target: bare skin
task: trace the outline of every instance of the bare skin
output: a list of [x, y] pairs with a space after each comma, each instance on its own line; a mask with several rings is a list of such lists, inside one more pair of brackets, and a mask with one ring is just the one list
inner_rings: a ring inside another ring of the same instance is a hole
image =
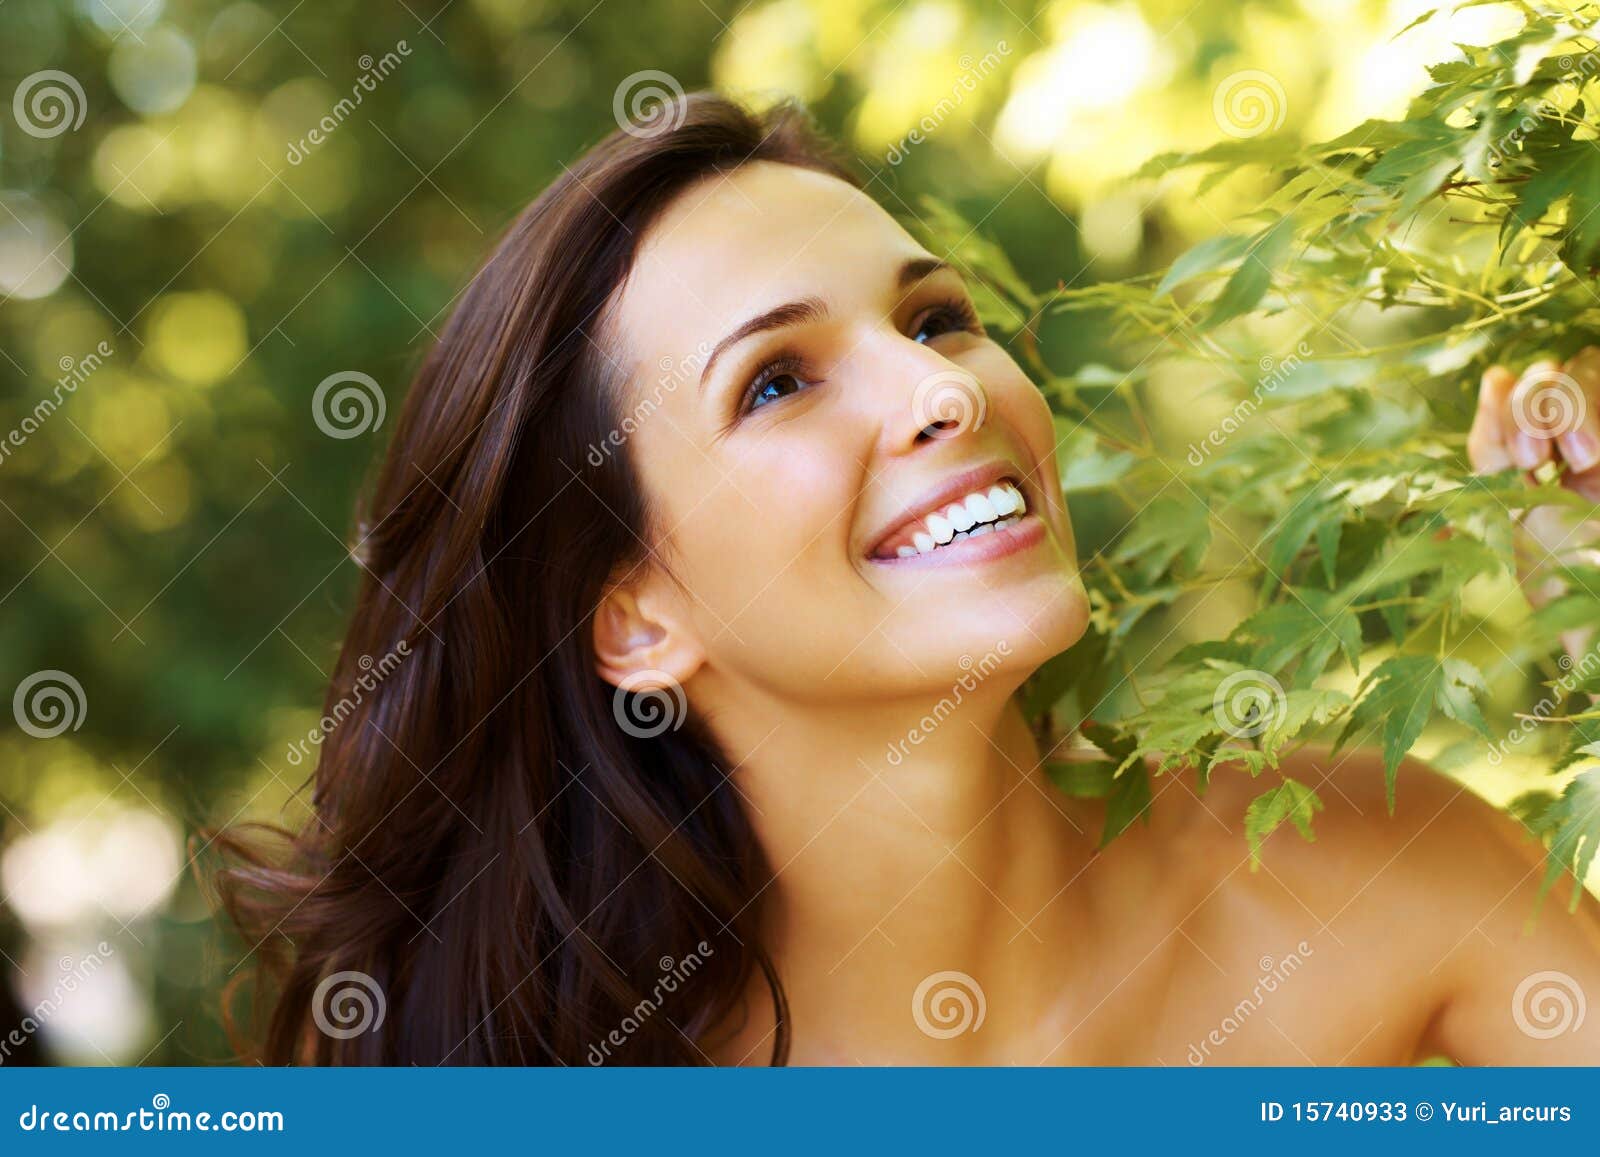
[[[1301, 753], [1284, 771], [1318, 785], [1328, 809], [1317, 817], [1315, 844], [1285, 828], [1268, 839], [1259, 870], [1251, 871], [1239, 817], [1259, 785], [1243, 775], [1218, 775], [1202, 799], [1190, 773], [1158, 779], [1147, 825], [1137, 825], [1098, 854], [1076, 837], [1083, 858], [1039, 908], [1014, 908], [990, 896], [982, 932], [958, 947], [950, 943], [946, 913], [959, 872], [977, 893], [1002, 886], [1008, 872], [986, 875], [969, 839], [956, 854], [963, 866], [911, 886], [895, 915], [878, 922], [864, 896], [854, 926], [839, 931], [828, 948], [847, 960], [793, 955], [789, 995], [795, 1026], [794, 1064], [1403, 1065], [1442, 1056], [1463, 1064], [1592, 1064], [1600, 1062], [1600, 1032], [1587, 1017], [1579, 1030], [1540, 1040], [1521, 1031], [1512, 1007], [1520, 984], [1538, 972], [1563, 972], [1586, 995], [1600, 986], [1600, 919], [1587, 892], [1576, 915], [1566, 911], [1570, 882], [1556, 886], [1530, 927], [1543, 868], [1542, 849], [1516, 824], [1465, 789], [1418, 764], [1403, 765], [1395, 815], [1386, 816], [1381, 761], [1368, 751], [1332, 759]], [[983, 987], [988, 1011], [981, 1030], [950, 1039], [930, 1039], [915, 1026], [910, 997], [920, 980], [953, 957]], [[771, 1003], [752, 989], [753, 1014], [716, 1059], [728, 1063], [763, 1063], [770, 1043]], [[1099, 806], [1055, 797], [1064, 817], [1095, 833]], [[928, 864], [945, 854], [925, 831]], [[1535, 1029], [1529, 995], [1520, 1002]]]
[[[971, 302], [958, 270], [944, 269], [868, 197], [827, 176], [758, 163], [684, 193], [655, 226], [606, 321], [635, 399], [653, 401], [628, 450], [654, 506], [648, 559], [617, 579], [594, 624], [599, 674], [615, 684], [676, 683], [719, 743], [776, 877], [758, 902], [790, 1005], [793, 1064], [1403, 1064], [1441, 1053], [1463, 1063], [1600, 1064], [1600, 1014], [1555, 1036], [1521, 1028], [1512, 1000], [1530, 975], [1559, 972], [1585, 994], [1600, 995], [1600, 914], [1589, 896], [1569, 916], [1564, 883], [1529, 931], [1542, 853], [1511, 819], [1422, 766], [1402, 767], [1396, 816], [1387, 817], [1382, 770], [1373, 754], [1298, 755], [1283, 768], [1325, 799], [1314, 845], [1287, 829], [1271, 838], [1252, 872], [1240, 824], [1261, 782], [1221, 773], [1202, 798], [1191, 774], [1161, 776], [1147, 821], [1097, 852], [1101, 804], [1068, 798], [1050, 786], [1013, 695], [1031, 672], [1082, 637], [1088, 611], [1054, 459], [1056, 434], [1044, 401], [1001, 344], [951, 312], [950, 299]], [[893, 532], [911, 508], [943, 509], [942, 487], [973, 475], [1010, 477], [1027, 503], [1013, 528], [904, 558]], [[748, 992], [748, 1016], [699, 1042], [709, 1060], [730, 1064], [767, 1063], [775, 1015], [759, 977]], [[949, 1033], [951, 1007], [914, 994], [946, 972], [984, 1005], [982, 1026]], [[715, 348], [753, 317], [801, 301], [774, 326], [728, 345], [709, 368], [692, 351]], [[651, 391], [655, 367], [692, 361], [700, 375], [681, 388]], [[970, 412], [927, 411], [928, 381], [953, 387]], [[982, 672], [931, 728], [923, 720], [972, 670]]]

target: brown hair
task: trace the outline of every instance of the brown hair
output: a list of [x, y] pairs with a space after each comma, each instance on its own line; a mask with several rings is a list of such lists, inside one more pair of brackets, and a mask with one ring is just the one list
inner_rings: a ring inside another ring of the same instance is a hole
[[[560, 175], [514, 222], [471, 282], [412, 385], [361, 519], [354, 553], [363, 566], [359, 595], [326, 700], [336, 725], [320, 746], [309, 823], [273, 855], [241, 828], [218, 838], [230, 861], [217, 875], [221, 905], [251, 946], [259, 986], [250, 1052], [268, 1063], [704, 1063], [707, 1033], [735, 1025], [758, 968], [778, 1010], [773, 1063], [786, 1058], [789, 1034], [782, 987], [758, 935], [758, 898], [771, 873], [727, 776], [728, 764], [694, 720], [649, 738], [619, 727], [619, 712], [650, 710], [597, 677], [589, 624], [610, 578], [642, 558], [650, 508], [625, 451], [594, 454], [619, 427], [625, 381], [602, 350], [626, 347], [603, 332], [606, 307], [630, 271], [641, 237], [668, 203], [695, 182], [758, 160], [800, 166], [857, 183], [800, 111], [788, 105], [758, 116], [715, 94], [696, 93], [661, 110], [650, 125], [613, 132]], [[367, 1030], [350, 1036], [340, 1025], [350, 1010], [327, 1006], [330, 976], [358, 972], [374, 1005]]]

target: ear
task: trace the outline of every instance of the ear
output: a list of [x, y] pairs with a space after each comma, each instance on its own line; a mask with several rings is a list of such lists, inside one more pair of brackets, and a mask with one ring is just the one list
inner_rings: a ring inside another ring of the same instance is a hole
[[609, 684], [635, 689], [638, 685], [669, 681], [682, 685], [701, 667], [706, 655], [679, 593], [664, 574], [651, 567], [647, 573], [636, 569], [630, 578], [614, 584], [603, 598], [594, 616], [593, 629], [597, 672]]

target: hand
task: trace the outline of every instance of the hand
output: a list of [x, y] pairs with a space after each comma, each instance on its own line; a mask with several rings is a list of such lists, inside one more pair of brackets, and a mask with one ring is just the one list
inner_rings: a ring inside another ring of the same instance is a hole
[[[1468, 439], [1468, 454], [1475, 471], [1488, 474], [1516, 467], [1530, 474], [1551, 461], [1565, 466], [1559, 484], [1595, 503], [1600, 503], [1600, 349], [1590, 345], [1564, 364], [1545, 359], [1528, 366], [1520, 378], [1501, 365], [1491, 366], [1482, 377], [1478, 407]], [[1600, 536], [1600, 521], [1567, 507], [1543, 506], [1527, 510], [1521, 520], [1522, 533], [1518, 545], [1519, 571], [1529, 600], [1537, 607], [1562, 593], [1561, 581], [1548, 575], [1551, 569], [1570, 562], [1600, 561], [1600, 552], [1591, 549]]]

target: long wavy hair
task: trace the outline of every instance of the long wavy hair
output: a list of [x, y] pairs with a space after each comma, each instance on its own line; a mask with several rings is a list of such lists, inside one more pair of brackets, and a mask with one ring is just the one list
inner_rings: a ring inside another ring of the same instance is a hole
[[247, 1029], [224, 1000], [237, 1045], [265, 1063], [476, 1064], [707, 1063], [707, 1036], [739, 1027], [748, 987], [761, 972], [777, 1013], [772, 1062], [787, 1058], [789, 1029], [782, 986], [757, 929], [769, 866], [727, 777], [729, 764], [694, 719], [652, 737], [619, 725], [617, 711], [648, 710], [597, 676], [590, 621], [610, 582], [643, 559], [651, 506], [615, 430], [624, 429], [626, 372], [612, 367], [625, 342], [606, 332], [607, 312], [653, 219], [689, 185], [761, 160], [829, 173], [858, 186], [847, 164], [792, 105], [760, 115], [705, 92], [674, 103], [650, 125], [613, 132], [558, 177], [511, 225], [470, 283], [411, 386], [380, 469], [355, 523], [361, 587], [328, 693], [307, 822], [300, 832], [249, 825], [218, 834], [225, 861], [214, 877], [220, 906], [246, 940], [257, 985]]

